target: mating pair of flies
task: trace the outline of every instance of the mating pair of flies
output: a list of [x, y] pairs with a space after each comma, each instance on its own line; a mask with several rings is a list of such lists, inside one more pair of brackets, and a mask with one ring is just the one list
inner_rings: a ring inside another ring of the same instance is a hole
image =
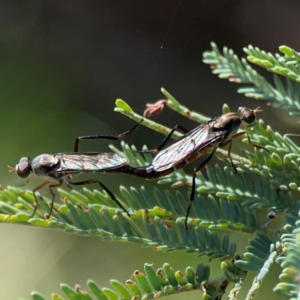
[[[124, 173], [148, 179], [156, 178], [167, 175], [176, 170], [181, 168], [207, 153], [211, 151], [209, 155], [194, 169], [192, 179], [192, 189], [185, 219], [185, 223], [186, 229], [189, 213], [195, 196], [196, 174], [210, 161], [218, 147], [222, 148], [229, 144], [228, 153], [228, 157], [235, 172], [237, 172], [232, 160], [231, 155], [232, 140], [246, 133], [245, 131], [237, 132], [243, 121], [250, 126], [254, 124], [256, 113], [262, 111], [258, 108], [253, 110], [245, 107], [239, 107], [236, 113], [230, 112], [214, 118], [198, 126], [190, 131], [178, 125], [174, 127], [166, 137], [158, 148], [151, 164], [145, 167], [130, 166], [125, 157], [114, 153], [104, 153], [90, 152], [82, 153], [78, 152], [80, 141], [84, 139], [106, 139], [117, 140], [132, 132], [142, 121], [142, 120], [131, 129], [117, 136], [105, 135], [97, 135], [81, 136], [76, 139], [74, 148], [74, 152], [67, 153], [47, 154], [40, 155], [31, 160], [27, 157], [22, 157], [14, 169], [20, 177], [26, 178], [33, 173], [46, 180], [42, 184], [38, 186], [32, 191], [36, 202], [32, 216], [33, 217], [36, 211], [38, 204], [36, 192], [48, 185], [52, 198], [49, 215], [50, 216], [52, 212], [55, 196], [52, 188], [60, 187], [64, 182], [68, 185], [84, 185], [98, 183], [108, 194], [113, 201], [125, 212], [130, 216], [129, 212], [125, 209], [115, 196], [103, 183], [98, 180], [94, 179], [76, 182], [72, 181], [74, 176], [81, 173], [99, 172], [114, 173]], [[175, 130], [180, 130], [184, 132], [184, 135], [166, 146], [167, 142]], [[247, 134], [249, 143], [258, 148], [263, 148], [253, 144]]]

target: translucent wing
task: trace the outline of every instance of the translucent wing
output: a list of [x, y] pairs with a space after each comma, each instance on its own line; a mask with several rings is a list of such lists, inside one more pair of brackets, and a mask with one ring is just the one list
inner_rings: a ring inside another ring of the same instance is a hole
[[152, 164], [156, 171], [163, 171], [173, 167], [197, 152], [199, 152], [203, 149], [207, 147], [212, 147], [216, 144], [224, 140], [224, 136], [229, 132], [225, 128], [224, 130], [212, 131], [213, 124], [216, 118], [206, 123], [202, 124], [186, 134], [158, 153], [154, 158]]
[[59, 153], [55, 155], [60, 161], [59, 167], [55, 169], [55, 172], [60, 173], [68, 173], [89, 172], [93, 172], [109, 170], [115, 169], [127, 164], [127, 160], [125, 156], [123, 156], [113, 153]]

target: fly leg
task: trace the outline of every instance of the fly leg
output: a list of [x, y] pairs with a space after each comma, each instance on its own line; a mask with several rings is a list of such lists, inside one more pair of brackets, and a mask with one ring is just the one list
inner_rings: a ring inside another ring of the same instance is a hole
[[265, 148], [256, 144], [252, 143], [252, 142], [249, 135], [247, 134], [249, 133], [246, 133], [249, 144], [250, 144], [255, 147], [259, 149], [262, 149], [268, 152], [269, 154], [269, 151]]
[[46, 181], [37, 187], [33, 189], [33, 194], [35, 201], [35, 205], [34, 210], [31, 216], [32, 219], [35, 214], [37, 209], [37, 208], [39, 204], [35, 193], [36, 192], [41, 189], [45, 187], [45, 186], [49, 184], [49, 181]]
[[157, 148], [157, 152], [161, 150], [166, 144], [167, 142], [171, 137], [175, 130], [176, 130], [180, 131], [184, 133], [188, 133], [190, 131], [188, 130], [182, 126], [180, 125], [175, 125], [171, 130], [169, 134], [166, 136], [161, 145]]
[[249, 144], [259, 149], [263, 149], [267, 151], [269, 154], [269, 151], [265, 148], [260, 146], [253, 143], [252, 142], [248, 134], [244, 130], [243, 132], [235, 133], [237, 134], [233, 135], [231, 139], [224, 143], [220, 145], [220, 148], [224, 148], [225, 146], [229, 144], [228, 155], [230, 161], [235, 173], [237, 173], [237, 170], [232, 160], [231, 155], [232, 140], [235, 138], [239, 137], [245, 134], [247, 135], [247, 137]]
[[[229, 144], [228, 153], [228, 157], [230, 161], [235, 173], [237, 173], [237, 170], [232, 160], [231, 155], [232, 139], [231, 139], [225, 143], [221, 145], [220, 144], [220, 148], [223, 148]], [[239, 137], [240, 135], [244, 134], [244, 132], [241, 134], [239, 132]]]
[[55, 188], [62, 186], [63, 182], [62, 179], [59, 183], [55, 184], [53, 184], [49, 185], [49, 189], [52, 196], [52, 199], [50, 207], [50, 211], [48, 217], [48, 219], [51, 215], [53, 209], [54, 203], [55, 195], [52, 189]]
[[153, 154], [157, 153], [164, 147], [175, 131], [175, 130], [180, 131], [184, 133], [188, 133], [190, 131], [180, 125], [175, 125], [164, 139], [157, 149], [148, 150], [144, 151], [137, 151], [140, 153], [153, 153]]
[[237, 173], [237, 170], [232, 160], [231, 155], [232, 139], [239, 137], [245, 134], [246, 132], [242, 131], [244, 132], [235, 133], [237, 134], [233, 135], [231, 139], [226, 142], [222, 144], [220, 144], [220, 148], [223, 148], [229, 144], [228, 153], [228, 157], [230, 161], [235, 173]]
[[187, 230], [187, 222], [191, 207], [192, 207], [193, 202], [195, 195], [196, 179], [196, 175], [198, 171], [199, 171], [210, 161], [214, 154], [216, 150], [215, 148], [214, 148], [211, 153], [198, 167], [194, 169], [192, 177], [192, 189], [190, 197], [190, 199], [186, 215], [185, 220], [185, 227]]
[[128, 212], [122, 205], [111, 191], [102, 183], [98, 180], [94, 179], [91, 179], [89, 180], [77, 182], [68, 181], [69, 184], [72, 185], [84, 185], [98, 183], [108, 194], [113, 201], [125, 212], [126, 212], [129, 217], [130, 217], [130, 214]]
[[116, 136], [110, 135], [94, 135], [80, 136], [76, 138], [74, 148], [74, 152], [78, 152], [79, 148], [79, 144], [81, 140], [86, 139], [106, 139], [117, 140], [121, 139], [125, 136], [129, 134], [137, 128], [143, 120], [142, 118], [139, 123], [135, 124], [135, 126], [129, 130], [126, 131]]

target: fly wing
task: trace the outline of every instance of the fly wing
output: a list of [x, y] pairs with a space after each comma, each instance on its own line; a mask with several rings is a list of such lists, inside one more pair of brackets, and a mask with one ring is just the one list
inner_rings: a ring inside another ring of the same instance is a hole
[[127, 160], [125, 156], [122, 156], [118, 154], [112, 153], [61, 153], [55, 155], [60, 161], [60, 166], [54, 171], [60, 173], [69, 173], [89, 172], [93, 172], [109, 170], [116, 169], [126, 164], [127, 164]]
[[154, 158], [152, 164], [155, 170], [159, 172], [166, 170], [175, 166], [193, 154], [200, 151], [206, 147], [211, 145], [213, 147], [215, 143], [221, 142], [227, 130], [212, 131], [212, 127], [214, 123], [215, 119], [213, 119], [208, 122], [201, 125], [184, 135], [179, 139], [175, 141], [169, 146], [158, 153]]

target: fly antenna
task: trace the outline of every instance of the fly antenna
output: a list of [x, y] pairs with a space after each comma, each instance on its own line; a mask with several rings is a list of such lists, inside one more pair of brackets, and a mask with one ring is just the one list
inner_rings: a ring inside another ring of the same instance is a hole
[[8, 172], [12, 173], [10, 172], [16, 172], [16, 169], [13, 167], [9, 165], [6, 167], [8, 168]]
[[258, 107], [257, 108], [253, 110], [253, 112], [256, 116], [256, 113], [259, 113], [263, 111], [260, 106]]
[[[8, 172], [11, 172], [9, 173], [13, 172], [17, 173], [17, 172], [16, 168], [9, 165], [6, 167], [8, 168]], [[26, 180], [25, 183], [24, 183], [17, 186], [24, 186], [28, 184], [30, 180], [31, 176], [29, 175]]]

